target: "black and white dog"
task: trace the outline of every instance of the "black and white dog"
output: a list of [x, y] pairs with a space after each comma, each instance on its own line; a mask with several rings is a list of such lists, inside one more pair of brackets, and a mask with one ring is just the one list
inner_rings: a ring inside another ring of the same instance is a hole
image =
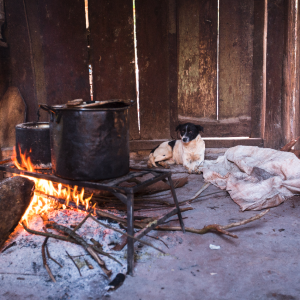
[[150, 169], [152, 166], [157, 167], [156, 162], [164, 167], [168, 168], [172, 164], [181, 164], [188, 169], [189, 173], [199, 173], [199, 167], [203, 164], [204, 158], [205, 147], [205, 143], [202, 139], [200, 134], [201, 130], [203, 133], [203, 127], [199, 125], [195, 125], [191, 123], [186, 123], [177, 126], [175, 130], [180, 132], [181, 140], [175, 140], [164, 142], [157, 147], [151, 151], [147, 165]]

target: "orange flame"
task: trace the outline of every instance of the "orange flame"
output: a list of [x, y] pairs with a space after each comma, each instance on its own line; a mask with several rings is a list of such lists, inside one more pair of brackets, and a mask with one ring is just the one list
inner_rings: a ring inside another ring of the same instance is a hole
[[[25, 177], [35, 182], [35, 190], [45, 194], [59, 198], [65, 199], [66, 203], [66, 206], [68, 206], [70, 200], [73, 200], [77, 206], [80, 204], [84, 205], [87, 210], [90, 206], [89, 203], [93, 195], [85, 199], [84, 198], [84, 188], [81, 189], [80, 194], [77, 190], [78, 188], [76, 185], [71, 193], [71, 188], [68, 184], [64, 186], [59, 182], [56, 189], [52, 182], [44, 179], [38, 179], [34, 177], [23, 175], [19, 176]], [[42, 214], [54, 208], [58, 204], [53, 200], [36, 192], [35, 192], [32, 200], [29, 206], [26, 211], [22, 217], [20, 222], [26, 221], [28, 225], [28, 219], [35, 214]], [[16, 151], [14, 146], [13, 154], [11, 158], [17, 168], [21, 170], [26, 170], [31, 172], [35, 172], [33, 165], [29, 156], [27, 156], [27, 153], [22, 154], [19, 146], [19, 151], [21, 160], [21, 164], [18, 163], [16, 156]]]

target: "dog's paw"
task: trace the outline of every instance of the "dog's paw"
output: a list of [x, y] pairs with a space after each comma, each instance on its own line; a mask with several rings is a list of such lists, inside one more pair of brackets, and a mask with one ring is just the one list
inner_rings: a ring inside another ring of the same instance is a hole
[[161, 161], [159, 162], [158, 163], [158, 164], [167, 169], [169, 169], [170, 168], [169, 164], [165, 163], [167, 162]]

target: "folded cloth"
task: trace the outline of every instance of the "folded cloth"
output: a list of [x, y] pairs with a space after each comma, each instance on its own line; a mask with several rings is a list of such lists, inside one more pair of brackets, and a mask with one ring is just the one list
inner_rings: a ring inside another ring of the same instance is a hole
[[236, 146], [227, 150], [224, 155], [213, 161], [205, 160], [202, 168], [200, 168], [203, 174], [205, 180], [222, 189], [228, 191], [233, 201], [237, 203], [242, 210], [258, 210], [279, 205], [288, 198], [300, 192], [300, 161], [293, 153], [278, 151], [273, 149], [250, 146]]

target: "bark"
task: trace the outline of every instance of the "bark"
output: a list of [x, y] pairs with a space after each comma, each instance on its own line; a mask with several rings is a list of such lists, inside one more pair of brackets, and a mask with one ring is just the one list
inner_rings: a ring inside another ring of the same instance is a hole
[[0, 249], [4, 243], [17, 225], [21, 218], [25, 212], [32, 198], [34, 189], [34, 182], [24, 177], [17, 176], [15, 177], [9, 178], [0, 182]]

